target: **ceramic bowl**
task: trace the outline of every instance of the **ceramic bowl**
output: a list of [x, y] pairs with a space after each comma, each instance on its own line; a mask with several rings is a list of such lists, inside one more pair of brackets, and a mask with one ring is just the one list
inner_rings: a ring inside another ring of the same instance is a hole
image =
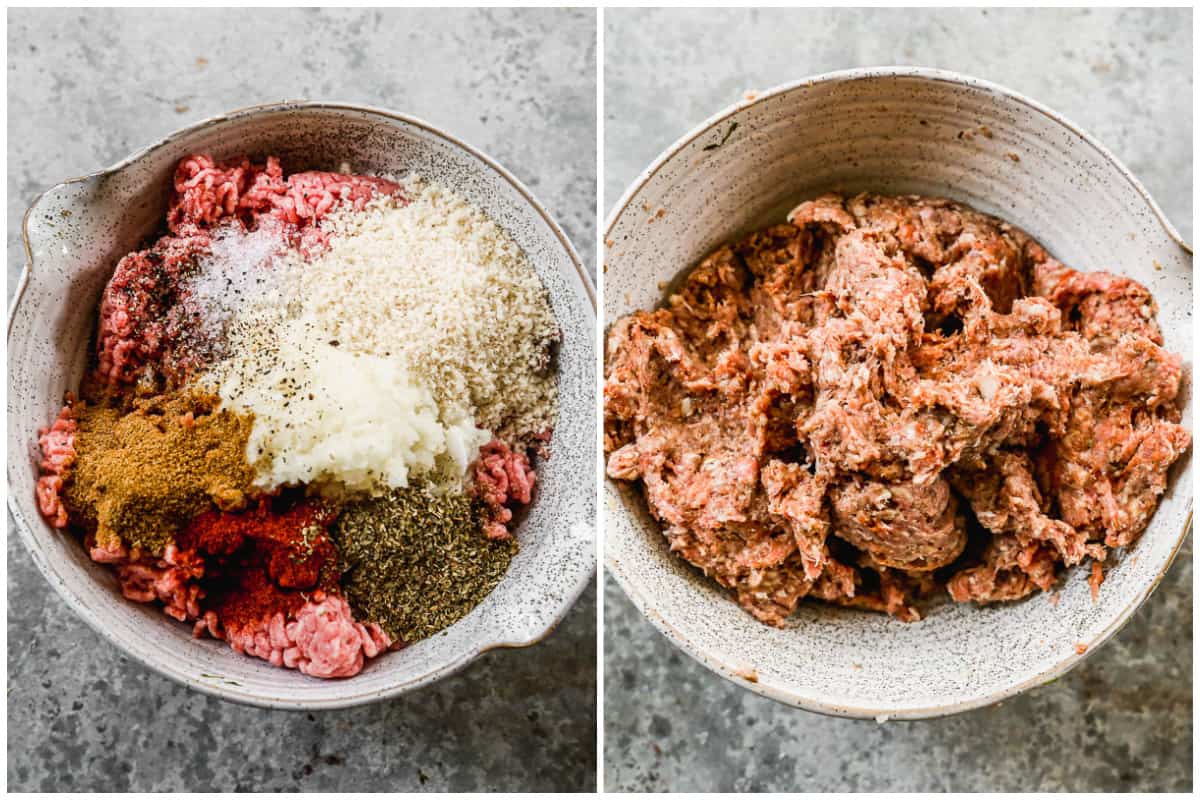
[[[1011, 91], [971, 78], [929, 69], [883, 68], [826, 74], [771, 90], [719, 113], [683, 137], [642, 173], [615, 207], [607, 227], [604, 273], [605, 325], [632, 311], [660, 304], [664, 286], [722, 242], [783, 218], [796, 203], [830, 190], [941, 195], [965, 202], [1023, 227], [1065, 263], [1082, 270], [1114, 270], [1148, 285], [1158, 302], [1167, 347], [1191, 363], [1191, 252], [1135, 178], [1108, 151], [1060, 115]], [[839, 715], [883, 719], [939, 716], [990, 704], [1063, 674], [1115, 633], [1155, 588], [1190, 528], [1192, 472], [1190, 453], [1173, 467], [1168, 490], [1140, 543], [1116, 559], [1094, 604], [1082, 568], [1070, 571], [1054, 604], [1049, 593], [989, 608], [946, 603], [918, 623], [905, 624], [880, 615], [804, 602], [782, 630], [761, 625], [737, 607], [723, 590], [670, 553], [635, 489], [607, 480], [604, 492], [606, 564], [633, 602], [673, 642], [722, 676], [756, 692], [805, 709]], [[1190, 425], [1191, 392], [1185, 388], [1182, 398]]]
[[[595, 574], [594, 292], [576, 253], [557, 224], [516, 178], [481, 152], [416, 119], [380, 110], [333, 103], [287, 103], [239, 110], [184, 129], [107, 170], [54, 186], [35, 201], [23, 221], [29, 260], [11, 309], [9, 326], [8, 461], [9, 504], [19, 532], [39, 569], [78, 614], [130, 656], [183, 684], [220, 697], [263, 706], [312, 709], [347, 706], [379, 700], [427, 684], [460, 669], [487, 649], [529, 646], [547, 635]], [[521, 547], [502, 583], [467, 617], [434, 637], [372, 660], [360, 675], [344, 680], [322, 681], [236, 654], [223, 642], [192, 638], [189, 625], [172, 623], [158, 609], [123, 600], [111, 572], [90, 560], [75, 539], [47, 526], [37, 511], [34, 495], [38, 456], [37, 432], [55, 418], [65, 391], [76, 388], [85, 365], [97, 300], [118, 259], [160, 226], [175, 164], [183, 155], [202, 151], [218, 157], [280, 155], [287, 169], [335, 168], [347, 162], [358, 172], [418, 173], [452, 188], [501, 224], [525, 251], [547, 289], [563, 335], [560, 357], [561, 400], [551, 457], [540, 470], [535, 499], [517, 534]]]

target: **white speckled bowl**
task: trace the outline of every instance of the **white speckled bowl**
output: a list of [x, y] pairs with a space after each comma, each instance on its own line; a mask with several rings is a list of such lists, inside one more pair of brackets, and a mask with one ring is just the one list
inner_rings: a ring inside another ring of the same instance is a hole
[[[662, 302], [661, 285], [735, 235], [778, 221], [797, 203], [831, 189], [946, 195], [1020, 225], [1069, 265], [1086, 270], [1108, 269], [1132, 276], [1154, 291], [1168, 348], [1191, 359], [1192, 254], [1136, 179], [1103, 147], [1052, 111], [1011, 91], [971, 78], [930, 69], [880, 68], [826, 74], [771, 90], [719, 113], [683, 137], [642, 173], [615, 207], [607, 229], [604, 274], [604, 322]], [[794, 706], [831, 714], [882, 719], [934, 717], [986, 705], [1056, 678], [1095, 649], [1120, 628], [1157, 585], [1190, 527], [1192, 473], [1190, 452], [1172, 470], [1170, 486], [1145, 535], [1131, 552], [1117, 558], [1094, 605], [1082, 569], [1071, 570], [1055, 607], [1047, 593], [1003, 606], [941, 605], [920, 623], [908, 624], [865, 612], [805, 603], [782, 630], [761, 625], [736, 606], [724, 591], [670, 553], [635, 490], [608, 480], [605, 490], [606, 563], [631, 599], [664, 634], [700, 662], [739, 685]], [[1182, 396], [1190, 425], [1191, 388]]]
[[[519, 181], [484, 154], [419, 120], [380, 110], [333, 103], [296, 102], [243, 109], [186, 128], [109, 169], [57, 185], [37, 199], [24, 218], [28, 263], [11, 308], [8, 337], [8, 500], [19, 532], [40, 570], [74, 610], [121, 649], [148, 666], [184, 684], [221, 697], [262, 706], [311, 709], [349, 706], [386, 698], [450, 675], [490, 648], [530, 646], [548, 635], [595, 573], [595, 423], [594, 292], [575, 252], [560, 228]], [[84, 367], [97, 299], [117, 260], [161, 223], [175, 162], [192, 151], [220, 156], [280, 154], [286, 168], [334, 168], [347, 161], [358, 171], [402, 173], [411, 170], [448, 186], [491, 215], [524, 249], [546, 287], [563, 334], [560, 358], [561, 401], [551, 458], [541, 468], [534, 502], [517, 535], [521, 548], [503, 582], [470, 615], [437, 636], [373, 660], [360, 675], [347, 680], [322, 681], [236, 654], [222, 641], [192, 639], [188, 625], [173, 623], [157, 609], [124, 600], [110, 571], [90, 561], [77, 541], [47, 526], [36, 510], [37, 431], [55, 418], [65, 390], [76, 388]]]

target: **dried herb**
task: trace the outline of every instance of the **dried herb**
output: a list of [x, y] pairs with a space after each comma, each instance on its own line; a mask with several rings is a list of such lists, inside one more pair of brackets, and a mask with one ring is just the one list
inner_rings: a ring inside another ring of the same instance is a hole
[[424, 486], [413, 486], [347, 506], [330, 531], [340, 552], [343, 571], [341, 587], [358, 619], [379, 624], [391, 637], [409, 643], [431, 636], [462, 618], [491, 592], [504, 575], [517, 549], [515, 541], [492, 541], [483, 536], [479, 506], [463, 494], [435, 493]]

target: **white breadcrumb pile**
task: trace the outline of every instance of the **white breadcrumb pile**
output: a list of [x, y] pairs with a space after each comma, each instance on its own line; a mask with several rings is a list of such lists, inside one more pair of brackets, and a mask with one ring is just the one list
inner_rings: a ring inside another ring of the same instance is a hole
[[473, 417], [478, 425], [509, 439], [522, 440], [545, 432], [554, 425], [558, 389], [550, 351], [560, 335], [545, 290], [521, 249], [496, 223], [449, 190], [417, 178], [401, 179], [410, 203], [388, 197], [373, 199], [362, 212], [339, 210], [326, 219], [322, 228], [333, 233], [328, 251], [315, 258], [301, 274], [302, 315], [348, 349], [401, 360], [414, 378], [430, 388], [442, 409], [456, 408]]
[[510, 441], [530, 441], [554, 426], [558, 390], [550, 354], [559, 334], [545, 290], [521, 250], [496, 224], [449, 191], [417, 179], [407, 179], [405, 199], [376, 198], [361, 211], [339, 210], [323, 221], [330, 247], [309, 260], [297, 250], [267, 254], [266, 242], [245, 252], [270, 277], [216, 315], [225, 334], [224, 356], [201, 378], [218, 392], [227, 408], [254, 416], [247, 454], [264, 488], [310, 482], [330, 491], [377, 491], [406, 486], [414, 475], [446, 489], [461, 488], [469, 465], [495, 433]]

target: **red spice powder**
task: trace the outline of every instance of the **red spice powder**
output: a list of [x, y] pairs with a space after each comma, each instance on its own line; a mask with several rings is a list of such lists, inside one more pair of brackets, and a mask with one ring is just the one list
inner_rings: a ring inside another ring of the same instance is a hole
[[244, 625], [268, 618], [280, 611], [286, 616], [302, 607], [308, 592], [318, 589], [333, 590], [337, 585], [336, 548], [326, 530], [337, 512], [321, 503], [302, 501], [281, 512], [273, 511], [271, 499], [264, 499], [256, 509], [242, 513], [207, 512], [196, 517], [178, 536], [178, 547], [185, 549], [195, 549], [209, 556], [204, 585], [205, 591], [204, 610], [215, 611], [224, 627], [236, 630]]

